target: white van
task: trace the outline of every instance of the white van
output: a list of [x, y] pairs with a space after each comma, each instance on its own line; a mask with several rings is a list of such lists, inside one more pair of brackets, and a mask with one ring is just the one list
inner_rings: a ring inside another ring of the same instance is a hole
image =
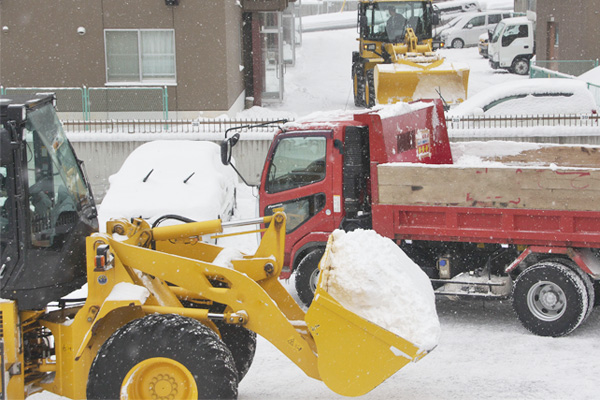
[[440, 37], [444, 47], [461, 48], [468, 46], [475, 46], [478, 44], [480, 35], [494, 29], [497, 24], [503, 19], [513, 17], [514, 13], [509, 11], [501, 10], [492, 10], [490, 11], [471, 13], [465, 13], [455, 25], [443, 31]]
[[450, 0], [452, 1], [437, 2], [433, 4], [434, 13], [438, 15], [438, 19], [440, 22], [440, 24], [445, 24], [460, 13], [481, 11], [482, 9], [480, 5], [478, 0]]

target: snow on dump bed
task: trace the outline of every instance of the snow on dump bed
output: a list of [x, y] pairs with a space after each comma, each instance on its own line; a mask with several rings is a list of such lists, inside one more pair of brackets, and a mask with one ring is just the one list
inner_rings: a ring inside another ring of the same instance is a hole
[[347, 233], [340, 230], [333, 231], [333, 239], [329, 262], [332, 267], [322, 270], [321, 286], [344, 307], [365, 319], [382, 327], [411, 342], [422, 350], [431, 350], [437, 345], [441, 331], [435, 306], [435, 297], [430, 281], [426, 275], [392, 240], [382, 237], [374, 231], [360, 229]]

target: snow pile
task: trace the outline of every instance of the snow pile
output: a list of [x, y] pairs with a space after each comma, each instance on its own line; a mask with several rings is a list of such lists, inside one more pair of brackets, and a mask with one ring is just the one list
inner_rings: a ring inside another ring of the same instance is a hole
[[222, 165], [220, 158], [220, 150], [217, 144], [209, 142], [160, 140], [146, 143], [134, 150], [126, 160], [118, 173], [109, 178], [110, 186], [100, 208], [99, 222], [102, 230], [108, 218], [121, 218], [142, 217], [152, 222], [157, 218], [166, 214], [177, 214], [198, 221], [210, 220], [219, 218], [228, 219], [235, 205], [235, 188], [238, 181], [237, 176], [231, 167]]
[[409, 341], [422, 350], [431, 350], [437, 345], [441, 331], [435, 306], [435, 296], [430, 281], [426, 275], [392, 240], [383, 237], [371, 230], [359, 229], [348, 233], [340, 230], [333, 231], [333, 241], [328, 261], [330, 266], [322, 271], [323, 276], [320, 282], [321, 286], [344, 307], [365, 319], [384, 328]]

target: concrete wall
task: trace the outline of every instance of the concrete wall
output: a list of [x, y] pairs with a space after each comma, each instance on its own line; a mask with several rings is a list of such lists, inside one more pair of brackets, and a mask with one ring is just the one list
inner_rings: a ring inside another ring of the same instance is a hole
[[[5, 87], [102, 87], [106, 85], [106, 69], [104, 35], [104, 29], [174, 29], [175, 35], [177, 84], [168, 84], [169, 106], [173, 118], [189, 118], [185, 111], [193, 111], [192, 119], [199, 110], [223, 112], [235, 106], [243, 108], [244, 86], [243, 73], [240, 69], [241, 61], [241, 26], [242, 12], [236, 0], [203, 0], [183, 1], [177, 6], [166, 6], [163, 0], [20, 0], [0, 2], [1, 26], [5, 27], [0, 35], [0, 83]], [[77, 34], [78, 27], [84, 27], [87, 32], [83, 35]]]
[[[71, 141], [77, 155], [84, 163], [88, 178], [91, 184], [94, 195], [98, 203], [103, 199], [109, 187], [109, 177], [119, 171], [123, 163], [130, 153], [145, 142], [141, 141], [120, 141], [116, 142], [96, 141]], [[233, 157], [237, 168], [247, 181], [252, 184], [258, 184], [271, 140], [240, 140], [233, 150]]]

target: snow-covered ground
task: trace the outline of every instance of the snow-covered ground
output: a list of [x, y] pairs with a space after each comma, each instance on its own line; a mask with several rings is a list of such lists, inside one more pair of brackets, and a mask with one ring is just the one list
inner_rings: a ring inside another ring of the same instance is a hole
[[[596, 379], [600, 366], [600, 313], [594, 312], [587, 321], [569, 336], [560, 338], [548, 338], [532, 335], [521, 326], [512, 311], [510, 303], [497, 301], [437, 299], [436, 304], [441, 327], [441, 336], [437, 348], [419, 362], [408, 366], [363, 397], [367, 399], [567, 399], [598, 399]], [[357, 46], [355, 29], [305, 33], [302, 46], [298, 49], [296, 66], [287, 69], [285, 99], [281, 105], [271, 107], [267, 110], [249, 110], [245, 112], [301, 116], [324, 110], [354, 110], [350, 76], [351, 53]], [[239, 398], [243, 400], [256, 399], [331, 399], [342, 398], [326, 388], [322, 382], [309, 378], [289, 360], [264, 339], [259, 338], [257, 353], [252, 366], [239, 387]], [[527, 79], [502, 71], [494, 71], [489, 68], [487, 61], [479, 56], [476, 48], [446, 49], [442, 53], [451, 60], [469, 63], [471, 67], [469, 94], [473, 94], [510, 80]], [[256, 204], [250, 190], [240, 188], [237, 218], [246, 218], [255, 215]], [[39, 400], [59, 399], [55, 395], [45, 392], [30, 397]], [[247, 243], [234, 243], [248, 250], [254, 243], [252, 237]], [[295, 297], [293, 278], [285, 285]]]

